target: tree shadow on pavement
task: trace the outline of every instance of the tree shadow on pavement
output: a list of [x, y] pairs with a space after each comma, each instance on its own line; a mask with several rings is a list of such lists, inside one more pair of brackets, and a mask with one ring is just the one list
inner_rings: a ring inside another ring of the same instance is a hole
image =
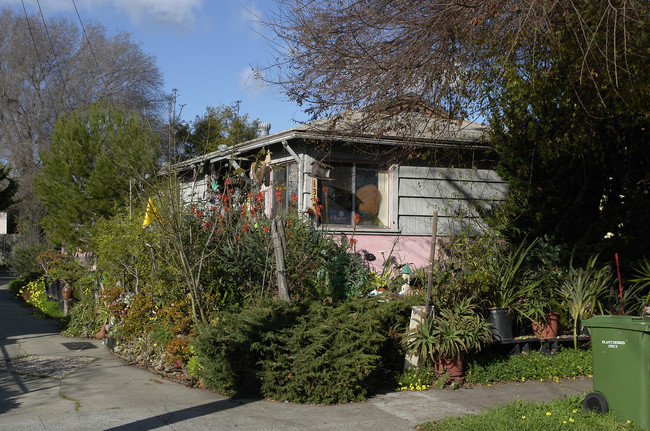
[[142, 431], [156, 429], [164, 425], [170, 426], [177, 423], [227, 410], [233, 408], [241, 406], [241, 404], [227, 399], [212, 402], [205, 404], [190, 407], [178, 410], [127, 423], [116, 427], [109, 428], [105, 431]]
[[24, 306], [18, 299], [14, 298], [6, 286], [0, 286], [0, 362], [2, 362], [0, 369], [0, 414], [19, 407], [19, 403], [14, 399], [21, 395], [34, 390], [25, 385], [23, 376], [7, 371], [6, 365], [9, 360], [20, 355], [19, 343], [21, 338], [36, 338], [59, 333], [57, 321], [47, 319], [38, 319], [33, 316], [31, 309]]

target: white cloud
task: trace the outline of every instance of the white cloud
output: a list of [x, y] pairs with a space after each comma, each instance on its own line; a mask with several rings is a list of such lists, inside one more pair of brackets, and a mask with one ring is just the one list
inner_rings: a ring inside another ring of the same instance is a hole
[[241, 7], [240, 20], [243, 27], [252, 30], [254, 39], [255, 38], [263, 37], [264, 31], [265, 33], [265, 28], [261, 21], [262, 20], [263, 12], [254, 4], [248, 4]]
[[137, 24], [145, 22], [151, 22], [162, 25], [170, 25], [182, 29], [187, 29], [191, 28], [196, 20], [196, 14], [201, 10], [202, 6], [203, 0], [109, 0], [109, 3], [113, 3], [117, 8], [125, 12], [133, 22]]
[[251, 66], [245, 68], [239, 73], [239, 77], [238, 81], [241, 88], [244, 89], [249, 96], [257, 96], [267, 94], [269, 90], [268, 85], [260, 78], [258, 74]]
[[[76, 6], [84, 19], [85, 11], [92, 11], [99, 14], [103, 8], [114, 8], [123, 13], [135, 24], [152, 24], [162, 26], [170, 26], [178, 30], [184, 30], [191, 29], [197, 20], [197, 15], [203, 7], [204, 0], [75, 0]], [[41, 0], [41, 6], [46, 16], [61, 11], [74, 12], [74, 5], [71, 0]], [[22, 7], [21, 0], [0, 0], [0, 7], [5, 6]], [[23, 0], [28, 8], [28, 12], [38, 11], [38, 5], [36, 0]]]
[[[74, 8], [71, 0], [52, 0], [48, 1], [41, 1], [40, 4], [41, 8], [47, 16], [47, 12], [68, 11]], [[22, 13], [22, 5], [24, 2], [28, 13], [33, 13], [38, 10], [38, 4], [36, 0], [0, 0], [0, 7], [8, 6], [13, 7], [17, 7], [19, 12]], [[77, 4], [84, 2], [87, 0], [77, 0]]]

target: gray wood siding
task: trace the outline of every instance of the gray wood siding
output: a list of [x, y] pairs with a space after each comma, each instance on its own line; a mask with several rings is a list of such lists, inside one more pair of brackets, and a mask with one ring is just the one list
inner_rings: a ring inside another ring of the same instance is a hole
[[451, 181], [444, 179], [435, 179], [437, 180], [425, 179], [400, 178], [399, 189], [399, 197], [429, 197], [450, 199], [482, 199], [493, 200], [502, 198], [507, 191], [506, 183], [500, 182], [481, 182], [459, 181]]
[[508, 189], [506, 185], [494, 171], [488, 170], [432, 168], [407, 166], [398, 168], [398, 205], [397, 214], [402, 234], [431, 235], [432, 212], [438, 209], [438, 235], [447, 235], [460, 230], [463, 225], [472, 227], [473, 230], [480, 230], [481, 222], [479, 218], [482, 209], [488, 209], [505, 198]]
[[[465, 218], [461, 219], [453, 217], [438, 216], [437, 229], [438, 235], [444, 236], [448, 236], [454, 233], [461, 233], [469, 229], [474, 232], [481, 232], [482, 228], [482, 221], [478, 218]], [[432, 232], [432, 224], [433, 218], [431, 214], [428, 216], [400, 216], [400, 221], [411, 229], [407, 232], [403, 230], [402, 233], [405, 235], [425, 235], [430, 236]]]

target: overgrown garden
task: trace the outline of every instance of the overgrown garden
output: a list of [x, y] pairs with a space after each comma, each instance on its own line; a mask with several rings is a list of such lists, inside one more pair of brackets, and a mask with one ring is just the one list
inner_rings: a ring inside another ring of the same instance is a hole
[[[57, 218], [49, 217], [46, 225], [53, 241], [66, 246], [61, 249], [37, 250], [20, 268], [32, 266], [35, 271], [12, 283], [12, 289], [39, 309], [47, 302], [46, 284], [58, 279], [75, 289], [63, 332], [69, 336], [102, 337], [117, 356], [165, 375], [228, 395], [259, 394], [270, 399], [315, 403], [336, 403], [362, 400], [379, 389], [418, 390], [462, 382], [462, 375], [451, 374], [456, 362], [464, 359], [466, 382], [487, 383], [503, 380], [554, 379], [590, 374], [589, 356], [578, 349], [543, 358], [531, 353], [498, 368], [504, 359], [490, 349], [497, 336], [484, 316], [491, 307], [508, 308], [516, 334], [532, 336], [534, 327], [543, 324], [548, 313], [556, 313], [566, 335], [579, 336], [581, 319], [600, 313], [619, 313], [624, 305], [627, 314], [640, 314], [650, 286], [650, 264], [644, 262], [620, 292], [614, 271], [595, 256], [578, 266], [568, 248], [551, 244], [545, 237], [512, 244], [503, 233], [510, 217], [506, 206], [487, 217], [480, 236], [464, 231], [439, 243], [441, 258], [434, 263], [430, 280], [428, 268], [420, 268], [410, 280], [412, 295], [400, 297], [403, 264], [387, 257], [382, 273], [374, 273], [352, 245], [354, 238], [336, 237], [320, 226], [310, 214], [296, 207], [297, 196], [288, 196], [277, 183], [274, 193], [262, 190], [235, 169], [216, 174], [206, 197], [199, 199], [174, 170], [151, 175], [150, 167], [134, 164], [138, 158], [125, 151], [117, 168], [101, 158], [103, 151], [120, 151], [121, 146], [105, 147], [107, 135], [114, 145], [124, 136], [138, 136], [145, 143], [151, 139], [138, 119], [101, 105], [58, 122], [55, 142], [43, 161], [56, 160], [55, 152], [64, 152], [72, 137], [95, 145], [85, 158], [69, 159], [74, 181], [58, 185], [78, 190], [79, 199]], [[283, 298], [279, 289], [276, 249], [272, 238], [283, 229], [288, 295]], [[131, 194], [118, 193], [108, 203], [95, 200], [114, 175]], [[46, 170], [36, 183], [46, 205], [53, 186], [45, 176], [61, 176], [65, 170]], [[428, 296], [434, 312], [419, 315], [417, 329], [408, 330], [412, 307], [425, 305]], [[85, 207], [86, 200], [91, 200], [93, 210], [86, 212], [86, 223], [68, 224], [68, 219]], [[124, 133], [105, 132], [108, 117], [125, 123]], [[104, 177], [82, 166], [97, 154], [96, 164], [104, 164]], [[271, 220], [266, 210], [271, 199], [282, 211]], [[417, 370], [404, 371], [404, 357], [411, 354]], [[78, 127], [87, 120], [92, 127]]]

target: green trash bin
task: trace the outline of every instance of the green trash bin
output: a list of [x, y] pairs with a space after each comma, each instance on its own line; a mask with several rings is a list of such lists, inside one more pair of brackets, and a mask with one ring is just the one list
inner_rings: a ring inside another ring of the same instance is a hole
[[583, 402], [583, 408], [588, 411], [594, 410], [603, 413], [610, 412], [624, 422], [629, 420], [645, 429], [650, 431], [650, 318], [627, 316], [595, 316], [581, 323], [589, 329], [592, 346], [594, 392], [587, 395]]

